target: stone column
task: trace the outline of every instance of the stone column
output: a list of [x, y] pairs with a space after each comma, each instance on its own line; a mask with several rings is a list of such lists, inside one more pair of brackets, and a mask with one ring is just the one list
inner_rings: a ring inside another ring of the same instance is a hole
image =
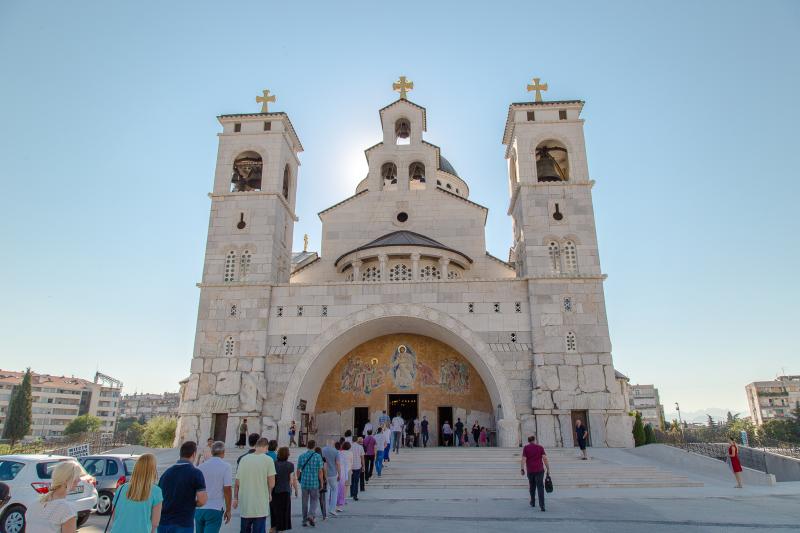
[[352, 265], [353, 275], [353, 281], [360, 281], [360, 269], [362, 265], [362, 261], [358, 260], [354, 261], [353, 261]]
[[419, 269], [420, 253], [411, 253], [412, 269], [412, 280], [416, 281], [419, 280]]
[[507, 448], [518, 448], [520, 444], [519, 422], [514, 419], [502, 419], [497, 422], [498, 447]]
[[378, 255], [380, 267], [380, 281], [388, 281], [388, 273], [387, 266], [388, 256], [385, 254]]
[[440, 270], [441, 274], [441, 279], [445, 280], [448, 279], [448, 267], [450, 260], [447, 258], [443, 257], [439, 259]]

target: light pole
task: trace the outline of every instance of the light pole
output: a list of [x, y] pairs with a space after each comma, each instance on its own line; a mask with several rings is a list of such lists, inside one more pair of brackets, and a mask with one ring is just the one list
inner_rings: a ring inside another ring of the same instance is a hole
[[680, 408], [678, 402], [675, 402], [675, 407], [678, 414], [678, 419], [680, 432], [683, 437], [683, 424], [681, 419]]

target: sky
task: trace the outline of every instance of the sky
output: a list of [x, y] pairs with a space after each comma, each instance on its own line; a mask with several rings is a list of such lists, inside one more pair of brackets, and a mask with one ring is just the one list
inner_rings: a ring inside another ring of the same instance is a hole
[[179, 2], [52, 2], [9, 0], [0, 3], [0, 250], [0, 368], [92, 377], [96, 369], [124, 380], [126, 392], [173, 391], [189, 371], [195, 325], [217, 144], [218, 114], [259, 111], [254, 99], [266, 87], [278, 96], [271, 110], [287, 112], [303, 144], [294, 243], [298, 251], [307, 232], [312, 250], [320, 245], [319, 211], [349, 196], [367, 171], [363, 150], [381, 139], [377, 110], [397, 98], [390, 84], [404, 74], [416, 84], [408, 98], [428, 109], [427, 140], [437, 145], [470, 186], [470, 198], [488, 207], [487, 242], [490, 253], [506, 258], [512, 237], [502, 133], [509, 103], [531, 100], [524, 87], [534, 75], [550, 85], [545, 99], [583, 99], [590, 178], [596, 180], [593, 194], [615, 367], [638, 383], [655, 383], [667, 408], [746, 410], [745, 384], [800, 370], [795, 328], [800, 322], [797, 278], [800, 176], [797, 167], [799, 110], [792, 102], [800, 82], [800, 3], [795, 1], [549, 2]]

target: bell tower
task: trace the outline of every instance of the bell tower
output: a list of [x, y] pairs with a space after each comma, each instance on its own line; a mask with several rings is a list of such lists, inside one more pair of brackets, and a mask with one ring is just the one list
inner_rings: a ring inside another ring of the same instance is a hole
[[613, 368], [603, 292], [603, 275], [600, 268], [591, 190], [595, 182], [589, 179], [581, 114], [584, 102], [579, 100], [543, 101], [540, 93], [548, 87], [535, 78], [527, 90], [536, 92], [534, 102], [512, 103], [509, 107], [503, 141], [506, 147], [510, 200], [508, 214], [512, 216], [514, 234], [511, 255], [519, 277], [528, 281], [534, 360], [532, 402], [534, 418], [530, 423], [544, 446], [572, 446], [572, 415], [586, 416], [594, 446], [628, 444], [630, 423]]

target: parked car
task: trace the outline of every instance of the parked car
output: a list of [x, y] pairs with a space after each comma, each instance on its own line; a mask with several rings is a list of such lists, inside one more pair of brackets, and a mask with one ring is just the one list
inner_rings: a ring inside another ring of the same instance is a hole
[[113, 499], [117, 489], [129, 479], [133, 472], [134, 466], [139, 457], [138, 455], [120, 454], [104, 454], [82, 457], [78, 459], [87, 472], [96, 479], [96, 488], [98, 492], [97, 515], [107, 515], [112, 511]]
[[[11, 498], [3, 508], [0, 517], [0, 533], [21, 533], [25, 526], [25, 515], [27, 508], [49, 489], [52, 472], [56, 465], [64, 461], [77, 461], [73, 457], [53, 455], [1, 455], [0, 460], [0, 480], [11, 488]], [[67, 494], [67, 500], [73, 503], [78, 512], [77, 525], [81, 526], [86, 522], [97, 504], [98, 496], [94, 485], [95, 479], [84, 471], [84, 475], [75, 490]]]

